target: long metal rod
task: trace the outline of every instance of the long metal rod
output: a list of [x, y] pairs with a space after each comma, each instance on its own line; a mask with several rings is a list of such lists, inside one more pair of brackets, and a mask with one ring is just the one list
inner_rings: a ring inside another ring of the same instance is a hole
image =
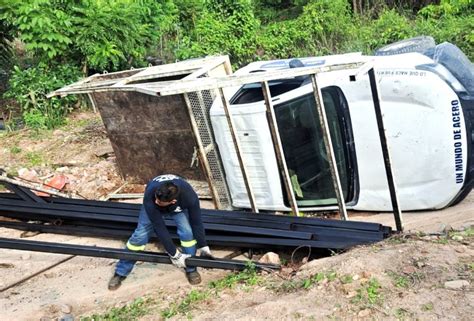
[[267, 80], [262, 83], [262, 89], [264, 97], [266, 107], [267, 119], [272, 139], [278, 166], [283, 180], [286, 193], [292, 209], [293, 215], [300, 216], [299, 210], [293, 190], [290, 177], [283, 150], [279, 133], [278, 125], [276, 119], [275, 115], [274, 108], [271, 98], [271, 94]]
[[215, 208], [218, 209], [222, 208], [218, 192], [213, 183], [213, 178], [211, 169], [209, 163], [200, 135], [197, 123], [192, 110], [191, 103], [189, 97], [187, 93], [183, 94], [186, 104], [195, 141], [197, 145], [201, 163], [203, 167], [206, 178], [212, 197]]
[[323, 138], [327, 156], [329, 163], [331, 172], [331, 176], [332, 180], [338, 203], [341, 219], [348, 220], [347, 211], [345, 203], [338, 170], [331, 137], [330, 131], [328, 123], [322, 95], [321, 91], [317, 83], [317, 75], [312, 73], [311, 77], [317, 112], [319, 116], [319, 119], [323, 134]]
[[[68, 254], [82, 256], [98, 257], [116, 259], [121, 259], [159, 263], [172, 264], [169, 255], [164, 253], [146, 252], [134, 252], [123, 249], [119, 249], [69, 244], [13, 239], [0, 238], [0, 248], [42, 252], [64, 254]], [[186, 265], [191, 266], [232, 270], [245, 270], [248, 266], [248, 262], [237, 260], [212, 259], [197, 257], [186, 258]], [[257, 263], [259, 262], [252, 262], [257, 269], [270, 270], [276, 270], [280, 269], [280, 265]]]
[[57, 196], [62, 197], [69, 198], [70, 196], [66, 194], [59, 192], [49, 188], [45, 188], [42, 184], [32, 183], [25, 183], [8, 177], [6, 173], [2, 173], [0, 176], [0, 182], [5, 182], [28, 188], [28, 189], [33, 190], [40, 191], [48, 194]]
[[255, 199], [245, 165], [241, 151], [240, 141], [237, 135], [234, 124], [231, 111], [229, 106], [229, 102], [227, 100], [225, 96], [222, 88], [219, 88], [219, 94], [223, 105], [227, 120], [230, 132], [234, 145], [239, 164], [243, 178], [249, 200], [251, 207], [253, 212], [257, 213], [259, 212], [256, 203]]
[[389, 188], [395, 222], [396, 224], [397, 231], [402, 232], [403, 230], [402, 213], [400, 208], [398, 199], [396, 186], [395, 181], [392, 170], [390, 153], [383, 121], [383, 117], [380, 104], [380, 98], [379, 94], [376, 80], [375, 75], [374, 68], [371, 68], [368, 72], [370, 84], [376, 117], [381, 146], [383, 155], [384, 161], [385, 170]]
[[35, 202], [35, 200], [31, 197], [30, 197], [29, 193], [25, 193], [20, 187], [20, 186], [6, 182], [3, 182], [3, 185], [9, 190], [14, 193], [24, 201], [31, 202]]
[[58, 261], [30, 275], [22, 277], [21, 279], [0, 289], [0, 293], [5, 291], [20, 284], [25, 282], [25, 281], [29, 280], [34, 277], [57, 266], [70, 260], [75, 257], [75, 255], [71, 255]]

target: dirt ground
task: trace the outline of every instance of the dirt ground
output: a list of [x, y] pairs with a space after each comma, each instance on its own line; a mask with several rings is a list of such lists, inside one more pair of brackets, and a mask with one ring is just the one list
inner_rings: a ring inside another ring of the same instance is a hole
[[[137, 320], [189, 319], [198, 320], [367, 320], [391, 319], [420, 320], [472, 320], [473, 310], [474, 253], [472, 229], [474, 222], [474, 192], [467, 198], [455, 207], [433, 212], [404, 213], [405, 233], [374, 245], [359, 247], [343, 253], [309, 261], [290, 261], [281, 272], [259, 275], [244, 282], [229, 281], [230, 272], [218, 270], [202, 270], [203, 281], [201, 285], [192, 287], [186, 281], [183, 273], [169, 265], [143, 263], [139, 265], [118, 291], [107, 291], [107, 283], [113, 272], [115, 260], [0, 249], [0, 320], [79, 320], [95, 314], [103, 315], [94, 319]], [[51, 133], [24, 131], [13, 133], [0, 133], [0, 167], [15, 175], [19, 173], [33, 181], [43, 181], [54, 174], [62, 174], [68, 177], [67, 190], [90, 198], [101, 199], [113, 192], [128, 193], [142, 192], [143, 186], [125, 182], [117, 173], [113, 154], [99, 116], [88, 112], [74, 114], [68, 125]], [[0, 228], [0, 237], [17, 238], [24, 237], [33, 240], [123, 248], [124, 241], [48, 234], [29, 235], [17, 230]], [[392, 214], [350, 213], [350, 219], [372, 221], [394, 226]], [[124, 306], [135, 307], [138, 298], [144, 298], [145, 302], [132, 309], [141, 313], [105, 317], [105, 313]], [[227, 286], [218, 290], [210, 287], [211, 281], [227, 280]], [[213, 249], [216, 256], [221, 257], [232, 253], [235, 249]], [[199, 186], [200, 196], [208, 196], [205, 186]], [[161, 250], [150, 243], [147, 250]], [[170, 307], [176, 307], [175, 312], [170, 314]], [[213, 205], [209, 202], [205, 202], [206, 208]], [[289, 253], [278, 253], [283, 257]]]

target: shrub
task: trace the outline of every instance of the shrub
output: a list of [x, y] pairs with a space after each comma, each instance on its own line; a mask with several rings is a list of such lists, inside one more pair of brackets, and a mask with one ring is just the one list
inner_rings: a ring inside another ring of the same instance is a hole
[[54, 97], [49, 99], [45, 96], [50, 92], [65, 85], [76, 81], [81, 75], [79, 71], [76, 67], [68, 65], [48, 66], [43, 63], [37, 66], [24, 69], [15, 66], [9, 81], [9, 87], [4, 96], [6, 98], [11, 98], [16, 100], [20, 106], [26, 125], [33, 128], [54, 128], [62, 124], [67, 113], [71, 111], [74, 105], [77, 101], [77, 97], [71, 96], [61, 99]]

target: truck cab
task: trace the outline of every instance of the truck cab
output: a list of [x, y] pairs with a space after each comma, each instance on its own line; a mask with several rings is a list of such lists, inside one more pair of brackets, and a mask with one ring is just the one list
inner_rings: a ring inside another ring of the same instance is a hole
[[[385, 127], [401, 210], [421, 210], [442, 208], [461, 201], [472, 189], [474, 178], [473, 146], [474, 134], [474, 68], [467, 58], [458, 60], [460, 50], [450, 44], [441, 44], [425, 53], [414, 52], [384, 56], [365, 56], [359, 53], [318, 57], [254, 62], [235, 72], [235, 74], [246, 74], [272, 70], [355, 62], [371, 62], [376, 72]], [[385, 211], [392, 209], [368, 76], [355, 74], [353, 70], [340, 70], [318, 74], [318, 83], [321, 90], [345, 202], [348, 208], [356, 210]], [[295, 197], [300, 211], [325, 210], [335, 208], [337, 203], [310, 78], [302, 76], [271, 81], [269, 85], [279, 134]], [[259, 209], [285, 211], [291, 210], [283, 186], [266, 117], [266, 110], [261, 85], [255, 83], [226, 89], [225, 94], [229, 101], [250, 183]], [[239, 208], [251, 208], [221, 101], [216, 100], [209, 111], [233, 206]]]

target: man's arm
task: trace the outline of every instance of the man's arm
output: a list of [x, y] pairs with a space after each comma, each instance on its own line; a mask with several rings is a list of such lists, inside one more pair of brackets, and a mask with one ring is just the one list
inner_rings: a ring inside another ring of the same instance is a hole
[[153, 224], [154, 230], [161, 243], [162, 243], [169, 255], [174, 256], [176, 253], [176, 247], [173, 242], [165, 223], [161, 213], [159, 211], [154, 204], [154, 198], [153, 191], [145, 193], [143, 203], [147, 214], [150, 220]]
[[188, 209], [189, 219], [193, 234], [197, 242], [197, 247], [200, 248], [207, 246], [207, 242], [205, 238], [205, 232], [202, 221], [200, 205], [199, 200], [196, 195], [196, 198]]

